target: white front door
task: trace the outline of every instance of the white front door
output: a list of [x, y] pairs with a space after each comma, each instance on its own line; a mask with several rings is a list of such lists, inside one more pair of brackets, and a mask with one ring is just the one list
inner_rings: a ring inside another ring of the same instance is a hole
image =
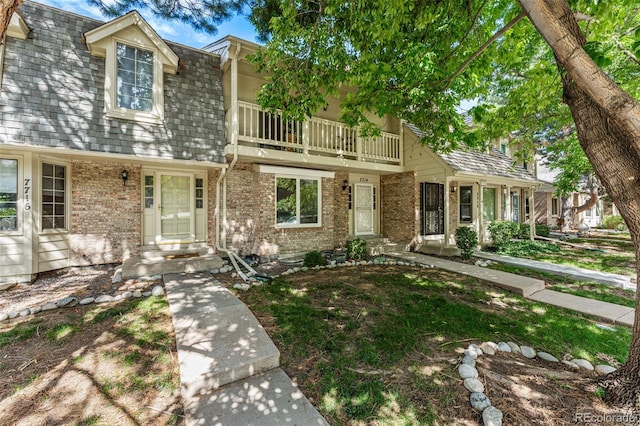
[[159, 181], [159, 206], [158, 211], [159, 217], [157, 223], [159, 227], [157, 235], [160, 237], [158, 242], [190, 242], [194, 241], [194, 207], [192, 201], [192, 177], [188, 175], [169, 175], [161, 174]]
[[374, 234], [374, 217], [373, 200], [374, 196], [373, 185], [369, 184], [355, 184], [355, 211], [354, 215], [355, 229], [355, 235], [369, 235]]

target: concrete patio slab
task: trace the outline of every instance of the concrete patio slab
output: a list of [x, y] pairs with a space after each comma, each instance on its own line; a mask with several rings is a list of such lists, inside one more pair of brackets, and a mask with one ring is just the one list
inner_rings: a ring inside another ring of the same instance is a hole
[[193, 398], [185, 403], [185, 412], [189, 420], [187, 425], [242, 425], [253, 426], [305, 425], [329, 425], [295, 385], [282, 369], [277, 368], [255, 376], [227, 385], [212, 393]]
[[168, 259], [164, 257], [153, 257], [149, 258], [141, 257], [131, 257], [124, 262], [122, 268], [122, 276], [123, 280], [147, 276], [145, 277], [175, 273], [194, 273], [223, 267], [223, 260], [217, 254], [206, 254], [194, 257]]
[[625, 289], [636, 289], [636, 285], [631, 283], [631, 277], [622, 275], [614, 274], [574, 267], [567, 265], [561, 265], [521, 258], [507, 256], [484, 252], [475, 252], [474, 256], [510, 265], [523, 267], [560, 276], [563, 276], [582, 281], [596, 282]]
[[545, 288], [544, 282], [540, 280], [485, 268], [447, 260], [411, 252], [391, 252], [387, 255], [398, 257], [406, 260], [423, 264], [433, 265], [436, 267], [487, 281], [497, 286], [526, 297]]
[[205, 393], [224, 385], [279, 366], [279, 351], [249, 309], [227, 289], [217, 285], [210, 275], [166, 274], [164, 279], [170, 306], [176, 337], [183, 397], [189, 398], [194, 395]]
[[[550, 290], [544, 290], [531, 295], [528, 299], [546, 303], [551, 305], [565, 308], [591, 315], [610, 322], [623, 324], [620, 319], [629, 315], [633, 316], [634, 310], [635, 309], [614, 304], [568, 294]], [[632, 324], [624, 324], [625, 325], [633, 325]]]

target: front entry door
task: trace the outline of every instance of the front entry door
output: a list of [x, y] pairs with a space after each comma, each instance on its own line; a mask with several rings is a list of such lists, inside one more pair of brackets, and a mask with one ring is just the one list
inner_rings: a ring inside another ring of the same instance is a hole
[[194, 240], [194, 217], [191, 196], [191, 176], [167, 175], [160, 175], [160, 188], [159, 192], [160, 198], [158, 211], [159, 215], [157, 223], [159, 227], [158, 234], [161, 242], [186, 242]]
[[374, 234], [374, 210], [373, 206], [374, 198], [374, 192], [373, 185], [369, 184], [355, 184], [355, 235], [369, 235]]
[[421, 235], [437, 235], [444, 234], [444, 185], [436, 183], [428, 183], [424, 182], [420, 184], [420, 211]]

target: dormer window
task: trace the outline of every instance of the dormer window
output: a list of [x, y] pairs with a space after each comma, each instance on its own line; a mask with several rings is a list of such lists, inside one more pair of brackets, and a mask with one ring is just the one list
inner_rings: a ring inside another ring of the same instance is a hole
[[163, 73], [177, 74], [179, 58], [135, 10], [121, 17], [85, 33], [85, 40], [92, 55], [105, 58], [104, 109], [107, 117], [158, 124], [164, 120], [164, 100]]
[[117, 42], [116, 52], [117, 58], [117, 107], [126, 109], [150, 112], [153, 110], [153, 85], [154, 81], [153, 74], [153, 52], [141, 49]]

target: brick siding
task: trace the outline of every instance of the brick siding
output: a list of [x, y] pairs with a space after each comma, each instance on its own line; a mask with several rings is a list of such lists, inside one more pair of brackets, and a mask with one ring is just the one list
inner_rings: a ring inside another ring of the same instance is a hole
[[383, 236], [395, 241], [409, 241], [413, 240], [419, 230], [418, 226], [417, 209], [419, 197], [418, 186], [416, 181], [414, 172], [403, 173], [381, 176], [381, 204], [382, 208], [381, 217], [382, 232]]

